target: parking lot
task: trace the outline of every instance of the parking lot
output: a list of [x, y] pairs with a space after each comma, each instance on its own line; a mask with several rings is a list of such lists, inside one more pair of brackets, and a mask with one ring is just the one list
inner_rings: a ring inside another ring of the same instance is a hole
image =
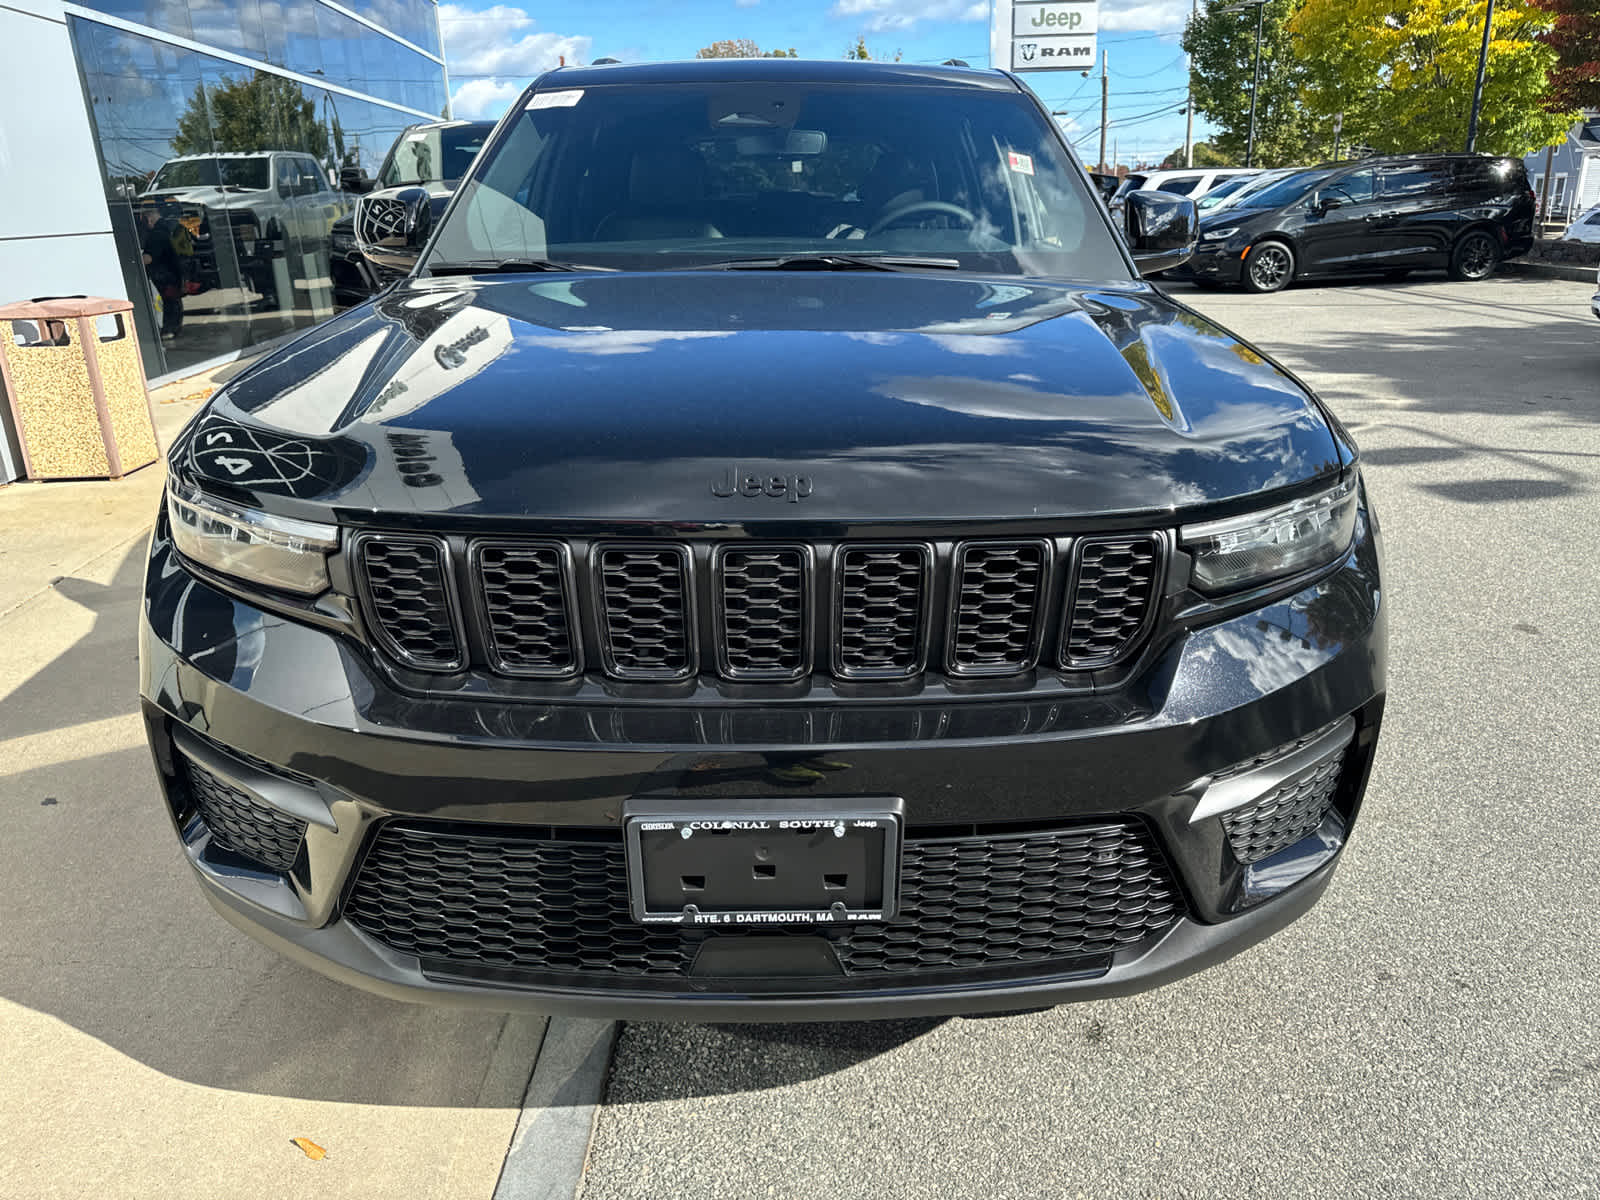
[[[1600, 484], [1600, 325], [1588, 312], [1592, 284], [1504, 276], [1484, 283], [1304, 286], [1267, 298], [1173, 287], [1173, 294], [1272, 352], [1319, 390], [1360, 441], [1385, 537], [1392, 605], [1389, 713], [1364, 816], [1327, 899], [1297, 926], [1220, 968], [1151, 994], [1006, 1018], [793, 1027], [630, 1024], [622, 1030], [581, 1193], [586, 1197], [885, 1196], [1593, 1196], [1600, 1087], [1595, 923], [1598, 646], [1588, 631], [1595, 586], [1593, 515]], [[135, 710], [134, 618], [144, 530], [161, 488], [153, 469], [122, 484], [24, 485], [0, 493], [0, 872], [8, 897], [0, 934], [0, 1196], [491, 1196], [544, 1028], [540, 1019], [408, 1007], [349, 990], [274, 956], [213, 916], [190, 879], [161, 810]], [[298, 1136], [328, 1150], [318, 1161], [290, 1143]]]

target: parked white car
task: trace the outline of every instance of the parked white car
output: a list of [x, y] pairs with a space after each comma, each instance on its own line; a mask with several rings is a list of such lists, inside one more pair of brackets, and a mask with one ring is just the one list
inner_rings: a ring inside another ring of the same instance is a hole
[[1566, 240], [1595, 243], [1600, 243], [1600, 205], [1597, 205], [1575, 219], [1562, 236]]
[[1279, 168], [1261, 171], [1217, 184], [1197, 200], [1197, 208], [1202, 218], [1218, 211], [1248, 203], [1248, 198], [1303, 168]]
[[1134, 172], [1125, 177], [1113, 198], [1113, 203], [1129, 192], [1135, 190], [1154, 190], [1198, 197], [1225, 180], [1241, 175], [1259, 174], [1259, 168], [1193, 168]]

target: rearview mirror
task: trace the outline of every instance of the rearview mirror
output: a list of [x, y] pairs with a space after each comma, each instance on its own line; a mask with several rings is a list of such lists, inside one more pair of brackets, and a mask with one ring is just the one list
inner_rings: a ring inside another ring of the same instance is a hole
[[1141, 275], [1148, 276], [1180, 265], [1191, 256], [1198, 238], [1198, 215], [1194, 201], [1186, 197], [1159, 191], [1135, 190], [1124, 196], [1124, 216], [1127, 242]]
[[425, 188], [409, 187], [388, 196], [363, 196], [357, 203], [354, 224], [359, 251], [368, 262], [392, 271], [409, 272], [416, 263], [432, 231], [432, 199]]

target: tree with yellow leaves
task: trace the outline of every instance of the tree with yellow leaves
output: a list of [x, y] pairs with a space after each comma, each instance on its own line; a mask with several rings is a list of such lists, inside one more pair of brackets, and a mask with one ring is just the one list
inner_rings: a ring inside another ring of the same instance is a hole
[[[1383, 153], [1458, 151], [1464, 149], [1487, 4], [1483, 0], [1306, 0], [1291, 21], [1298, 56], [1305, 71], [1302, 96], [1309, 109], [1324, 119], [1343, 112], [1345, 142]], [[1556, 52], [1538, 39], [1552, 26], [1551, 14], [1522, 0], [1496, 0], [1477, 146], [1480, 151], [1519, 156], [1561, 139], [1576, 115], [1546, 109], [1549, 74]]]

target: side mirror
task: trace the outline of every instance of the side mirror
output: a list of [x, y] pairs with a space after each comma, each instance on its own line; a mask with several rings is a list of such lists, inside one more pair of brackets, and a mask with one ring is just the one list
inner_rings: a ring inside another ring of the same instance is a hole
[[415, 265], [432, 231], [433, 222], [431, 197], [425, 188], [411, 186], [389, 195], [364, 196], [357, 202], [354, 223], [358, 249], [369, 263], [392, 271], [409, 272]]
[[1329, 195], [1319, 197], [1317, 208], [1320, 213], [1324, 214], [1334, 209], [1345, 206], [1346, 202], [1343, 198]]
[[357, 166], [348, 166], [341, 169], [340, 174], [340, 190], [359, 195], [367, 193], [373, 190], [373, 181], [363, 167]]
[[1198, 238], [1198, 215], [1194, 201], [1187, 197], [1159, 191], [1136, 190], [1126, 194], [1123, 200], [1127, 241], [1141, 275], [1147, 276], [1178, 266], [1191, 257]]

